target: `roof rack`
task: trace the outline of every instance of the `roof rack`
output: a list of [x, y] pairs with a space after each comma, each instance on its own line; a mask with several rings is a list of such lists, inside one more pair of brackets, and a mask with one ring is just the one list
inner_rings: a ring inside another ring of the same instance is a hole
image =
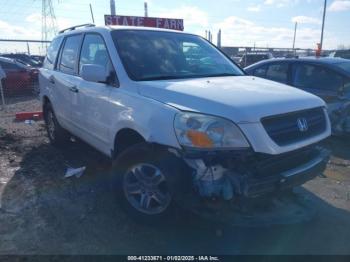
[[71, 31], [81, 27], [95, 27], [95, 24], [87, 23], [85, 24], [78, 25], [71, 27], [67, 28], [60, 31], [59, 30], [59, 34], [61, 34], [67, 31]]

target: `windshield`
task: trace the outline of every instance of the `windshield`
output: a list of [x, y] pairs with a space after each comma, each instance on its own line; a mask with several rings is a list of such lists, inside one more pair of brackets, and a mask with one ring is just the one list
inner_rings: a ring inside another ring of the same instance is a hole
[[116, 30], [111, 33], [123, 64], [129, 76], [133, 80], [138, 81], [166, 79], [196, 78], [203, 77], [226, 76], [235, 76], [244, 75], [243, 71], [209, 43], [200, 37], [193, 35], [179, 33], [139, 30]]

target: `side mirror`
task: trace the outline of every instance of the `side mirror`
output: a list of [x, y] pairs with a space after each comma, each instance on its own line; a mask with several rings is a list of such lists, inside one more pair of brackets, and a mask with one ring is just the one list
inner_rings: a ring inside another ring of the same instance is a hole
[[108, 79], [108, 73], [106, 69], [102, 66], [101, 65], [89, 64], [85, 64], [87, 65], [83, 65], [81, 71], [81, 77], [85, 80], [90, 82], [103, 83], [107, 83]]

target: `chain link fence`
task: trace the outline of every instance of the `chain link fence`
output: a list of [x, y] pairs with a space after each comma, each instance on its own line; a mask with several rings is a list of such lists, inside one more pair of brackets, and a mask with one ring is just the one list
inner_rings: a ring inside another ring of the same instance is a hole
[[[0, 85], [0, 110], [9, 111], [13, 111], [14, 105], [22, 102], [39, 100], [39, 84], [38, 79], [39, 75], [39, 71], [42, 66], [43, 60], [46, 54], [47, 45], [50, 43], [46, 42], [31, 40], [12, 40], [0, 39], [0, 65], [2, 72], [0, 75], [1, 80]], [[32, 110], [38, 109], [36, 106], [32, 106]], [[31, 107], [30, 107], [25, 110], [31, 110]]]

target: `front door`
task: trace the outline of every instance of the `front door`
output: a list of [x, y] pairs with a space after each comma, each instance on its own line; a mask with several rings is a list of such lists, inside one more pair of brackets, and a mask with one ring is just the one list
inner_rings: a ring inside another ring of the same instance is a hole
[[[83, 131], [84, 140], [100, 150], [107, 153], [110, 149], [109, 138], [109, 131], [111, 127], [111, 122], [112, 116], [109, 111], [109, 100], [110, 92], [117, 87], [115, 87], [113, 81], [107, 84], [86, 81], [80, 77], [77, 85], [78, 91], [72, 105], [72, 117], [79, 129]], [[85, 34], [82, 46], [79, 64], [79, 75], [83, 66], [87, 64], [93, 64], [105, 67], [106, 72], [110, 72], [112, 80], [115, 73], [104, 40], [101, 35], [95, 33]]]

